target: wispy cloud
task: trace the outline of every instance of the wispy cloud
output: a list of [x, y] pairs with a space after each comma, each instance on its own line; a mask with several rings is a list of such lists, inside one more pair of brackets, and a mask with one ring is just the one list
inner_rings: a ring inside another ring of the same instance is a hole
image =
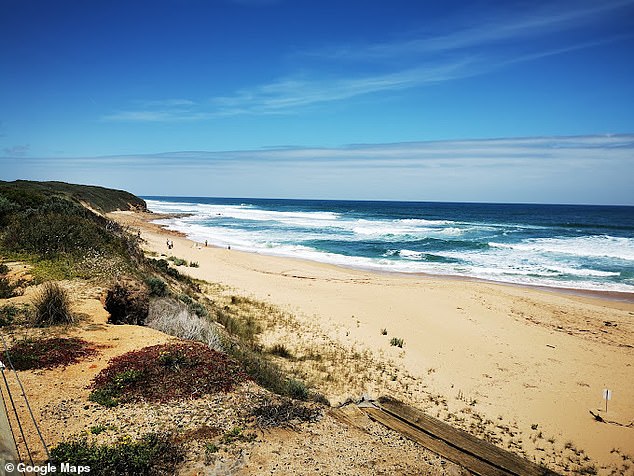
[[294, 110], [299, 107], [308, 106], [319, 103], [349, 99], [357, 96], [385, 91], [396, 91], [422, 85], [464, 77], [467, 73], [470, 61], [465, 58], [458, 61], [424, 67], [419, 67], [391, 73], [364, 76], [352, 78], [342, 78], [315, 80], [299, 79], [285, 79], [258, 86], [252, 89], [242, 90], [231, 96], [214, 98], [212, 102], [223, 112], [250, 113], [280, 113]]
[[[302, 74], [290, 72], [276, 80], [196, 102], [186, 99], [173, 99], [143, 102], [136, 108], [105, 115], [102, 119], [114, 121], [149, 122], [198, 121], [221, 117], [241, 115], [293, 114], [307, 107], [351, 99], [372, 94], [395, 92], [487, 73], [510, 65], [574, 51], [621, 39], [625, 35], [614, 34], [608, 37], [564, 41], [559, 35], [564, 32], [571, 32], [623, 12], [631, 12], [634, 0], [602, 1], [589, 1], [544, 3], [536, 8], [508, 11], [504, 14], [493, 15], [490, 11], [480, 12], [480, 18], [472, 18], [467, 26], [455, 27], [456, 19], [451, 32], [424, 32], [410, 33], [408, 37], [379, 43], [338, 45], [318, 50], [300, 52], [295, 56], [329, 62], [331, 73], [327, 75], [314, 65], [304, 66]], [[360, 74], [354, 64], [362, 61], [372, 66], [364, 70], [375, 72]]]
[[[574, 167], [584, 162], [605, 163], [614, 160], [628, 162], [634, 171], [634, 134], [597, 135], [561, 137], [537, 137], [411, 142], [380, 144], [355, 144], [339, 147], [310, 148], [288, 146], [250, 150], [220, 151], [182, 151], [151, 154], [66, 158], [32, 158], [27, 160], [54, 163], [103, 163], [118, 167], [130, 165], [145, 167], [149, 166], [196, 167], [214, 167], [224, 164], [311, 164], [322, 163], [337, 166], [344, 164], [356, 167], [362, 164], [366, 166], [405, 166], [418, 167], [444, 164], [450, 166], [462, 165], [477, 166], [486, 163], [531, 163], [524, 160], [565, 162]], [[6, 156], [0, 159], [11, 159], [11, 153]]]
[[208, 113], [201, 111], [199, 104], [189, 99], [165, 99], [163, 100], [153, 100], [137, 101], [136, 109], [115, 112], [102, 117], [103, 120], [110, 121], [141, 122], [163, 122], [190, 121], [206, 119], [211, 116]]
[[478, 73], [478, 66], [472, 59], [464, 59], [388, 73], [354, 77], [311, 79], [304, 77], [287, 78], [237, 91], [233, 95], [215, 97], [203, 104], [191, 102], [186, 105], [171, 105], [167, 102], [157, 101], [156, 106], [116, 112], [101, 118], [108, 121], [159, 122], [194, 121], [222, 117], [249, 114], [292, 114], [301, 108], [323, 103], [350, 99], [358, 96], [387, 91], [396, 91], [470, 76]]
[[3, 150], [4, 154], [11, 157], [23, 157], [27, 155], [30, 149], [30, 145], [26, 144], [27, 145], [15, 145], [11, 147], [5, 148]]
[[23, 178], [39, 180], [60, 180], [99, 184], [149, 195], [318, 198], [518, 202], [634, 204], [630, 178], [634, 172], [634, 134], [609, 136], [547, 137], [355, 145], [333, 148], [283, 148], [259, 150], [166, 152], [161, 154], [63, 158], [59, 157], [37, 158], [0, 157], [0, 168], [4, 180]]
[[531, 4], [530, 10], [518, 11], [517, 6], [503, 14], [489, 15], [490, 12], [480, 12], [481, 18], [471, 19], [469, 23], [477, 24], [456, 29], [446, 34], [440, 33], [432, 34], [423, 32], [413, 37], [379, 43], [342, 45], [301, 53], [325, 58], [341, 60], [392, 61], [399, 58], [469, 50], [503, 42], [515, 42], [576, 29], [600, 21], [603, 16], [612, 14], [634, 4], [632, 0], [598, 2], [548, 2], [536, 7]]

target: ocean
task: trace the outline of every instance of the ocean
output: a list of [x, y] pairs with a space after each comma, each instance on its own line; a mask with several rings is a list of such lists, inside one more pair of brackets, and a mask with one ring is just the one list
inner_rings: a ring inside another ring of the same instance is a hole
[[502, 282], [574, 289], [634, 293], [634, 207], [601, 206], [451, 203], [420, 202], [311, 200], [179, 197], [153, 197], [145, 197], [151, 212], [189, 215], [158, 221], [168, 228], [182, 232], [191, 239], [213, 245], [262, 254], [300, 258], [344, 266], [385, 272], [416, 273], [470, 277]]

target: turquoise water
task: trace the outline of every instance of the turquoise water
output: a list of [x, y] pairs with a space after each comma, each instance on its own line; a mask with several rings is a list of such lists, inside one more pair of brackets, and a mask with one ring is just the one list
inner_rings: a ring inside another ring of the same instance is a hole
[[372, 270], [464, 276], [513, 283], [607, 291], [634, 292], [634, 207], [494, 204], [247, 199], [182, 197], [145, 197], [152, 211], [164, 213], [189, 213], [187, 217], [167, 219], [162, 223], [198, 241], [251, 252], [292, 257]]

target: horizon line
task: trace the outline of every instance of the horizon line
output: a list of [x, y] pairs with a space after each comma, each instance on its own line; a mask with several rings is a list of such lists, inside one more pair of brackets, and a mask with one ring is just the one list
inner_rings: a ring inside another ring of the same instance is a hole
[[290, 201], [336, 202], [344, 202], [385, 203], [414, 203], [437, 204], [456, 204], [479, 205], [548, 206], [613, 207], [634, 208], [634, 204], [630, 205], [624, 204], [604, 204], [582, 203], [556, 203], [534, 202], [504, 202], [482, 201], [457, 201], [435, 200], [406, 200], [384, 199], [349, 199], [327, 198], [322, 199], [318, 198], [295, 198], [273, 197], [236, 197], [204, 196], [164, 195], [137, 195], [139, 198], [151, 200], [155, 198], [178, 198], [201, 199], [242, 200]]

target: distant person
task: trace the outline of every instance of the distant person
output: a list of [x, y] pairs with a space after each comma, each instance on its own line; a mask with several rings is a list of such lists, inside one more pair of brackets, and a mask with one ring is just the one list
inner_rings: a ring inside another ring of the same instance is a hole
[[227, 249], [230, 250], [231, 248], [231, 247], [229, 244]]
[[208, 245], [208, 241], [206, 239], [205, 241], [205, 247], [209, 246]]

